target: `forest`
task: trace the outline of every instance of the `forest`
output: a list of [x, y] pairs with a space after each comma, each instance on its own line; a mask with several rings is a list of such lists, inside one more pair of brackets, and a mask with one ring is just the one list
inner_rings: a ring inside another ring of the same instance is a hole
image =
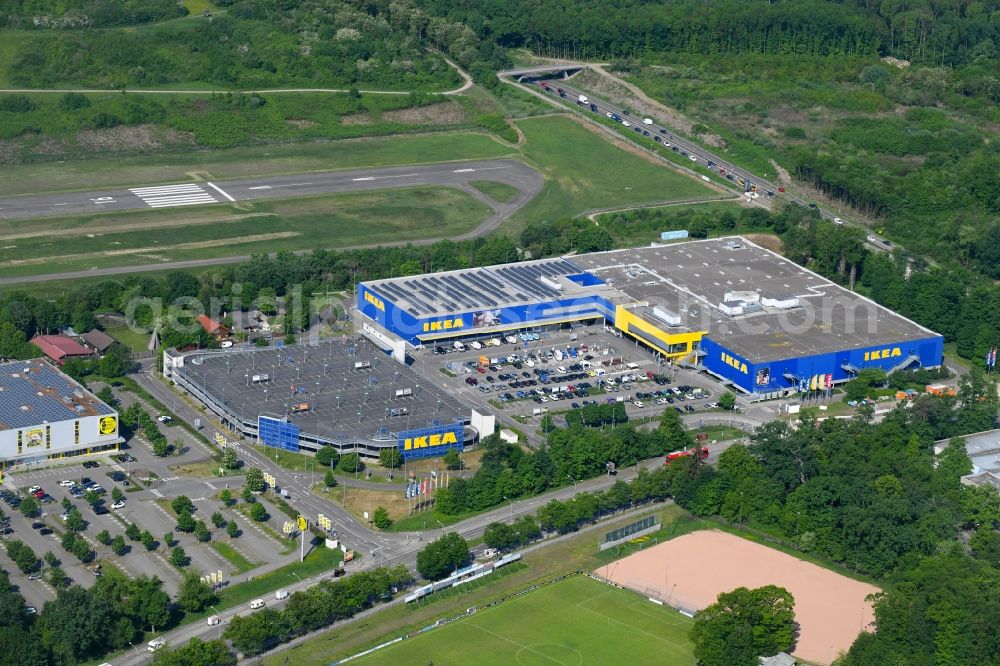
[[466, 23], [483, 39], [493, 40], [503, 47], [526, 47], [543, 55], [587, 59], [634, 57], [649, 53], [684, 52], [715, 56], [748, 53], [792, 53], [806, 55], [892, 55], [910, 60], [953, 66], [969, 62], [982, 50], [1000, 43], [1000, 26], [991, 3], [958, 2], [946, 3], [921, 0], [876, 3], [865, 0], [809, 0], [772, 2], [764, 0], [713, 0], [710, 4], [699, 0], [458, 0], [417, 0], [429, 13]]
[[188, 11], [183, 4], [174, 0], [5, 0], [0, 11], [0, 28], [47, 29], [59, 29], [135, 25], [188, 15]]

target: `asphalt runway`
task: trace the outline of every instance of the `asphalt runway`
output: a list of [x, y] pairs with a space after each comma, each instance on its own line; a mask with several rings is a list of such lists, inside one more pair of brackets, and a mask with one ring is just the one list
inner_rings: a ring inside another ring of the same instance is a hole
[[[461, 240], [487, 235], [537, 195], [545, 182], [538, 171], [518, 161], [507, 159], [498, 159], [309, 173], [235, 180], [203, 181], [150, 185], [85, 192], [57, 192], [0, 199], [0, 219], [24, 219], [81, 215], [233, 203], [248, 201], [289, 198], [429, 185], [455, 187], [482, 202], [492, 210], [492, 214], [472, 231], [451, 238]], [[137, 273], [145, 271], [189, 268], [236, 263], [249, 260], [249, 255], [234, 256], [78, 271], [0, 278], [0, 284], [30, 283], [52, 280]], [[495, 202], [468, 183], [476, 180], [489, 180], [509, 184], [518, 190], [517, 196], [508, 203]], [[419, 245], [437, 242], [438, 237], [400, 242]], [[384, 246], [397, 243], [379, 243]]]

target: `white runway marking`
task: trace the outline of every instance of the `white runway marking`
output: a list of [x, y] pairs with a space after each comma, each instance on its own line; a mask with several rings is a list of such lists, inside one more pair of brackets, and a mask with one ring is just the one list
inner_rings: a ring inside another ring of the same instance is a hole
[[138, 188], [131, 188], [130, 191], [152, 208], [194, 205], [212, 203], [218, 203], [218, 200], [200, 186], [193, 183], [163, 186], [154, 186]]
[[206, 184], [221, 194], [227, 199], [233, 203], [237, 200], [231, 196], [213, 183], [208, 181]]

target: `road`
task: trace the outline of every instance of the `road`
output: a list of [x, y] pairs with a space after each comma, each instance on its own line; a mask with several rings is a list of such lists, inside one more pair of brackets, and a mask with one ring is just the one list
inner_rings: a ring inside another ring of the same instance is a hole
[[[544, 504], [554, 499], [567, 500], [578, 493], [604, 490], [619, 479], [627, 481], [635, 477], [640, 466], [652, 469], [662, 464], [659, 458], [618, 470], [617, 476], [603, 476], [578, 482], [542, 495], [508, 503], [446, 528], [441, 527], [412, 535], [373, 531], [358, 521], [338, 504], [310, 493], [308, 476], [286, 470], [255, 450], [242, 446], [241, 458], [248, 463], [274, 475], [278, 485], [291, 491], [291, 505], [309, 517], [322, 512], [333, 521], [339, 539], [348, 547], [364, 554], [360, 563], [348, 565], [348, 573], [375, 566], [403, 564], [414, 570], [417, 553], [427, 542], [437, 538], [446, 531], [455, 531], [468, 540], [480, 537], [486, 526], [493, 522], [513, 520], [521, 516], [535, 513]], [[241, 606], [222, 612], [223, 625], [212, 627], [197, 621], [161, 635], [171, 644], [177, 646], [197, 637], [206, 640], [216, 638], [234, 615], [248, 613], [248, 607]], [[204, 416], [185, 402], [176, 400], [169, 389], [148, 369], [136, 378], [142, 386], [164, 404], [172, 406], [176, 417], [192, 423], [198, 418], [204, 421]], [[140, 651], [124, 653], [110, 662], [118, 666], [146, 663], [153, 657], [140, 646]], [[170, 497], [186, 493], [186, 484], [173, 482], [160, 488], [164, 496]], [[317, 584], [323, 578], [313, 578], [285, 588], [292, 592]], [[279, 602], [269, 595], [267, 602], [268, 608], [279, 608], [288, 600]]]
[[[233, 203], [432, 185], [458, 188], [492, 209], [491, 215], [473, 230], [454, 236], [451, 240], [464, 240], [489, 234], [536, 196], [545, 182], [539, 172], [521, 162], [509, 159], [493, 159], [379, 168], [332, 171], [248, 179], [149, 185], [87, 192], [61, 192], [29, 195], [0, 199], [0, 219], [20, 219], [56, 216], [89, 215], [100, 213]], [[134, 273], [155, 270], [180, 269], [244, 262], [251, 258], [247, 255], [242, 255], [142, 265], [0, 278], [0, 285]], [[469, 184], [473, 180], [491, 180], [511, 185], [519, 191], [511, 202], [496, 202]], [[428, 244], [441, 240], [437, 237], [418, 240], [406, 240], [376, 244], [382, 246], [405, 244]]]
[[[770, 182], [697, 144], [675, 134], [672, 129], [662, 126], [653, 119], [652, 125], [644, 123], [644, 118], [631, 116], [624, 106], [595, 98], [591, 93], [574, 88], [564, 79], [545, 79], [541, 74], [567, 68], [566, 64], [557, 66], [498, 72], [499, 76], [522, 78], [521, 85], [528, 85], [545, 80], [552, 91], [545, 96], [556, 97], [558, 89], [562, 89], [566, 95], [565, 102], [572, 105], [582, 95], [588, 96], [589, 104], [579, 107], [591, 114], [590, 103], [596, 107], [596, 113], [606, 117], [610, 114], [617, 115], [637, 129], [635, 140], [643, 138], [642, 130], [649, 131], [648, 141], [652, 142], [654, 134], [660, 136], [663, 142], [688, 154], [694, 164], [717, 170], [722, 168], [728, 173], [757, 185], [759, 191], [771, 192], [803, 206], [816, 207], [823, 220], [833, 221], [840, 218], [832, 211], [820, 207], [815, 203], [788, 192], [781, 192], [778, 184]], [[880, 250], [888, 250], [894, 247], [892, 243], [868, 231], [867, 242]], [[590, 66], [582, 63], [579, 70]]]

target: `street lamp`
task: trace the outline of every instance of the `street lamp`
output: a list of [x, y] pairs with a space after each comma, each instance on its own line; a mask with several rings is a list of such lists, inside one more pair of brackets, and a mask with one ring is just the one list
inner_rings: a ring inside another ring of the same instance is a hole
[[136, 656], [136, 665], [138, 666], [139, 662], [139, 652], [137, 647], [130, 641], [128, 641], [128, 644], [135, 650]]
[[293, 572], [291, 572], [293, 576], [295, 576], [298, 580], [300, 584], [303, 582], [301, 578], [297, 573]]
[[574, 486], [574, 491], [576, 490], [577, 484], [576, 480], [569, 474], [567, 472], [567, 477], [571, 480]]
[[513, 525], [514, 520], [513, 505], [513, 501], [506, 497], [507, 496], [502, 496], [502, 498], [510, 503], [510, 520]]

